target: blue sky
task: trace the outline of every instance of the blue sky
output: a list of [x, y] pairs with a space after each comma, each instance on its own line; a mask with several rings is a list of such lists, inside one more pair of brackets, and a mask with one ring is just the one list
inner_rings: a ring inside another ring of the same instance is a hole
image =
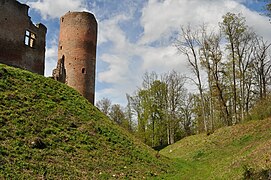
[[69, 11], [86, 11], [91, 12], [95, 15], [98, 22], [98, 34], [96, 88], [96, 101], [104, 97], [111, 99], [113, 103], [126, 104], [126, 93], [131, 94], [140, 86], [144, 72], [149, 71], [155, 71], [159, 74], [174, 70], [183, 74], [190, 74], [185, 58], [179, 54], [173, 45], [173, 40], [180, 27], [190, 24], [193, 26], [200, 25], [204, 22], [213, 29], [217, 28], [222, 16], [228, 12], [241, 13], [246, 17], [248, 25], [254, 28], [256, 32], [270, 42], [271, 40], [270, 25], [267, 17], [263, 16], [261, 12], [263, 8], [263, 2], [259, 0], [19, 0], [19, 2], [28, 4], [30, 7], [29, 15], [34, 23], [40, 22], [46, 25], [48, 29], [46, 49], [46, 76], [50, 76], [53, 68], [56, 66], [57, 58], [57, 51], [59, 28], [59, 18]]

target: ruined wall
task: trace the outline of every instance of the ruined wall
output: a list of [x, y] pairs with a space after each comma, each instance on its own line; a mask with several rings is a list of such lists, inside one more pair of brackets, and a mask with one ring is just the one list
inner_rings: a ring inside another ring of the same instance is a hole
[[28, 15], [29, 6], [22, 4], [15, 0], [0, 0], [0, 63], [6, 64], [24, 69], [43, 75], [44, 74], [45, 58], [45, 39], [47, 30], [45, 26], [41, 24], [34, 25], [31, 21], [31, 19]]
[[53, 75], [54, 79], [64, 82], [78, 91], [87, 99], [94, 105], [95, 81], [96, 57], [97, 31], [97, 22], [93, 14], [85, 12], [69, 12], [60, 18], [60, 31], [58, 53], [58, 67], [53, 71]]

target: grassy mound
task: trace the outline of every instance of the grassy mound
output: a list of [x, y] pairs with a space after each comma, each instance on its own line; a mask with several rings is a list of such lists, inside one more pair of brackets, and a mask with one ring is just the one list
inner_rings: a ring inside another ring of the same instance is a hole
[[0, 64], [0, 179], [69, 179], [105, 179], [112, 178], [121, 179], [125, 178], [134, 179], [141, 179], [145, 177], [150, 177], [165, 173], [170, 169], [166, 159], [162, 157], [157, 158], [155, 152], [135, 139], [128, 133], [116, 125], [112, 122], [78, 93], [65, 85], [48, 78], [25, 71]]
[[172, 179], [249, 179], [266, 179], [271, 178], [271, 119], [268, 119], [260, 121], [252, 121], [247, 123], [220, 129], [208, 136], [204, 134], [187, 137], [180, 141], [162, 150], [161, 154], [165, 155], [176, 160], [176, 166], [180, 169], [179, 174], [165, 176], [165, 178]]

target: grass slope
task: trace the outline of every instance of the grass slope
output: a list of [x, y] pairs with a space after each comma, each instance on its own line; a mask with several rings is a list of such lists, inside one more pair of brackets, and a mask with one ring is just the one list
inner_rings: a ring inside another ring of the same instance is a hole
[[178, 174], [164, 176], [165, 178], [172, 179], [243, 179], [245, 171], [249, 177], [253, 173], [254, 175], [254, 179], [261, 179], [256, 175], [263, 176], [258, 172], [265, 173], [263, 172], [270, 173], [270, 171], [264, 171], [271, 168], [271, 119], [268, 119], [260, 121], [252, 121], [247, 123], [220, 129], [208, 136], [204, 134], [197, 135], [185, 138], [182, 140], [162, 150], [161, 154], [167, 156], [176, 160], [176, 166], [180, 169]]
[[156, 159], [155, 152], [135, 139], [128, 133], [113, 123], [105, 116], [74, 90], [65, 85], [48, 78], [25, 71], [0, 64], [0, 179], [106, 179], [110, 178], [121, 179], [127, 178], [132, 179], [141, 179], [145, 177], [152, 177], [166, 172], [170, 169], [168, 160], [162, 157]]

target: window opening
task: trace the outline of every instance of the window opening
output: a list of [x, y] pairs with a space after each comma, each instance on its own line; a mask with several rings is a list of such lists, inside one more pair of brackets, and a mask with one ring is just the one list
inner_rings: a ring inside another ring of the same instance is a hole
[[82, 68], [82, 73], [85, 74], [86, 74], [86, 72], [85, 68]]
[[28, 30], [26, 30], [25, 35], [25, 42], [24, 40], [25, 44], [26, 45], [33, 48], [35, 46], [36, 38], [36, 34], [35, 34], [32, 32]]

